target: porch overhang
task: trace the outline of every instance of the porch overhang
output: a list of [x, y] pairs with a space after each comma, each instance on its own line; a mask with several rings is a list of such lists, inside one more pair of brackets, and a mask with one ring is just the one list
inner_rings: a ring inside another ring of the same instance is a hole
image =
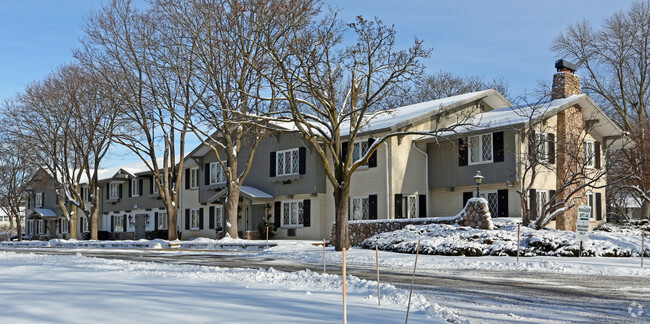
[[43, 218], [57, 218], [58, 216], [54, 211], [50, 209], [38, 208], [34, 208], [33, 211], [30, 216], [37, 215], [35, 216], [39, 216]]
[[[253, 187], [247, 186], [242, 186], [240, 189], [240, 196], [248, 199], [254, 202], [264, 202], [268, 201], [273, 200], [273, 196], [263, 191]], [[214, 203], [221, 198], [227, 195], [228, 189], [224, 188], [208, 199], [207, 203]]]

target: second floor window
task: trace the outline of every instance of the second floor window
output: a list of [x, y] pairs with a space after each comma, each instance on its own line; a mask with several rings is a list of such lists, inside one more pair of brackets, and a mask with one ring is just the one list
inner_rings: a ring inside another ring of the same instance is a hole
[[190, 177], [189, 182], [190, 180], [190, 187], [191, 189], [195, 189], [199, 187], [199, 169], [197, 168], [192, 168], [189, 173]]
[[299, 174], [299, 152], [298, 148], [293, 149], [282, 151], [277, 152], [276, 157], [276, 175], [279, 176]]
[[492, 134], [485, 134], [481, 135], [469, 137], [469, 163], [474, 164], [489, 163], [493, 161], [493, 147]]
[[110, 183], [110, 187], [109, 198], [112, 199], [119, 199], [121, 183], [116, 182], [114, 183]]
[[361, 141], [363, 142], [358, 142], [354, 143], [353, 152], [353, 162], [354, 162], [362, 158], [368, 151], [369, 146], [369, 142], [367, 141]]
[[130, 184], [131, 186], [131, 195], [132, 197], [136, 197], [140, 196], [140, 191], [139, 180], [137, 179], [132, 179]]
[[43, 193], [41, 192], [35, 194], [35, 207], [39, 208], [43, 207]]
[[83, 201], [88, 202], [89, 200], [89, 187], [87, 186], [83, 186], [80, 188], [81, 192], [81, 197]]
[[547, 133], [539, 132], [535, 132], [535, 146], [537, 150], [537, 160], [542, 161], [547, 161], [548, 159], [548, 138]]
[[226, 181], [226, 177], [225, 172], [220, 163], [216, 162], [212, 162], [214, 163], [210, 163], [210, 184], [218, 184], [225, 183]]
[[585, 166], [590, 167], [595, 167], [595, 160], [594, 153], [595, 155], [594, 142], [592, 141], [585, 141], [584, 144], [584, 148]]

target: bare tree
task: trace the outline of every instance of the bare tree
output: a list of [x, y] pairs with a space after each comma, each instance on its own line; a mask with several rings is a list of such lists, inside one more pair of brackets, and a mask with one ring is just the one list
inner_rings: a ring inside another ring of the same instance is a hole
[[566, 31], [556, 36], [552, 48], [558, 55], [576, 61], [586, 73], [583, 77], [583, 89], [593, 97], [615, 120], [619, 121], [630, 135], [630, 139], [635, 143], [635, 147], [624, 151], [628, 162], [637, 180], [627, 186], [637, 187], [638, 197], [644, 199], [642, 210], [643, 217], [650, 218], [650, 200], [643, 198], [650, 196], [650, 159], [647, 153], [650, 148], [650, 126], [648, 116], [650, 81], [650, 1], [636, 1], [629, 10], [616, 13], [609, 17], [599, 29], [594, 29], [590, 23], [585, 20], [568, 26]]
[[185, 151], [185, 138], [190, 130], [190, 116], [198, 100], [191, 89], [195, 88], [192, 84], [195, 80], [194, 67], [196, 55], [192, 50], [196, 48], [198, 39], [169, 31], [174, 28], [160, 13], [151, 9], [136, 9], [129, 0], [115, 0], [89, 17], [85, 30], [84, 48], [74, 55], [88, 66], [94, 66], [103, 76], [105, 84], [121, 94], [123, 126], [117, 129], [114, 141], [128, 148], [142, 160], [153, 174], [153, 179], [168, 212], [168, 236], [171, 241], [178, 238], [177, 218], [179, 202], [178, 189], [182, 180], [183, 158]]
[[26, 185], [29, 181], [35, 172], [34, 166], [25, 154], [21, 153], [25, 151], [20, 143], [20, 139], [13, 137], [8, 134], [3, 134], [0, 145], [0, 208], [9, 216], [10, 224], [10, 236], [16, 232], [19, 241], [22, 241], [23, 228], [24, 224], [21, 224], [21, 208], [24, 204], [24, 197]]

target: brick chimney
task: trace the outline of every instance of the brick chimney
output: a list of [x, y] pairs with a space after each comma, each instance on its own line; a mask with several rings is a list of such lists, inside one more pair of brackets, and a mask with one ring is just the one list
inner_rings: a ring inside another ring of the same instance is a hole
[[552, 91], [551, 96], [551, 100], [566, 98], [572, 95], [576, 95], [581, 94], [581, 85], [579, 76], [573, 73], [576, 71], [576, 65], [561, 59], [555, 62], [555, 66], [557, 70], [553, 77]]

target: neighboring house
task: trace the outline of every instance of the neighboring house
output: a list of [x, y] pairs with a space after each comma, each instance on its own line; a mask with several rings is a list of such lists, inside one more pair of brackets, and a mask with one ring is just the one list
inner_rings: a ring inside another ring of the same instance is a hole
[[[4, 229], [4, 228], [8, 229], [11, 224], [10, 220], [10, 216], [7, 215], [4, 210], [0, 208], [0, 229]], [[21, 225], [24, 229], [25, 224], [24, 209], [25, 208], [21, 207], [19, 213], [21, 214], [20, 219]], [[14, 227], [15, 229], [16, 225], [15, 219], [13, 221]]]
[[[43, 169], [40, 169], [28, 183], [25, 192], [27, 193], [25, 209], [25, 220], [24, 231], [27, 235], [37, 239], [45, 240], [55, 238], [62, 238], [66, 239], [70, 237], [70, 230], [69, 221], [64, 217], [57, 198], [54, 182], [51, 175]], [[69, 207], [69, 203], [65, 202], [67, 207]]]

